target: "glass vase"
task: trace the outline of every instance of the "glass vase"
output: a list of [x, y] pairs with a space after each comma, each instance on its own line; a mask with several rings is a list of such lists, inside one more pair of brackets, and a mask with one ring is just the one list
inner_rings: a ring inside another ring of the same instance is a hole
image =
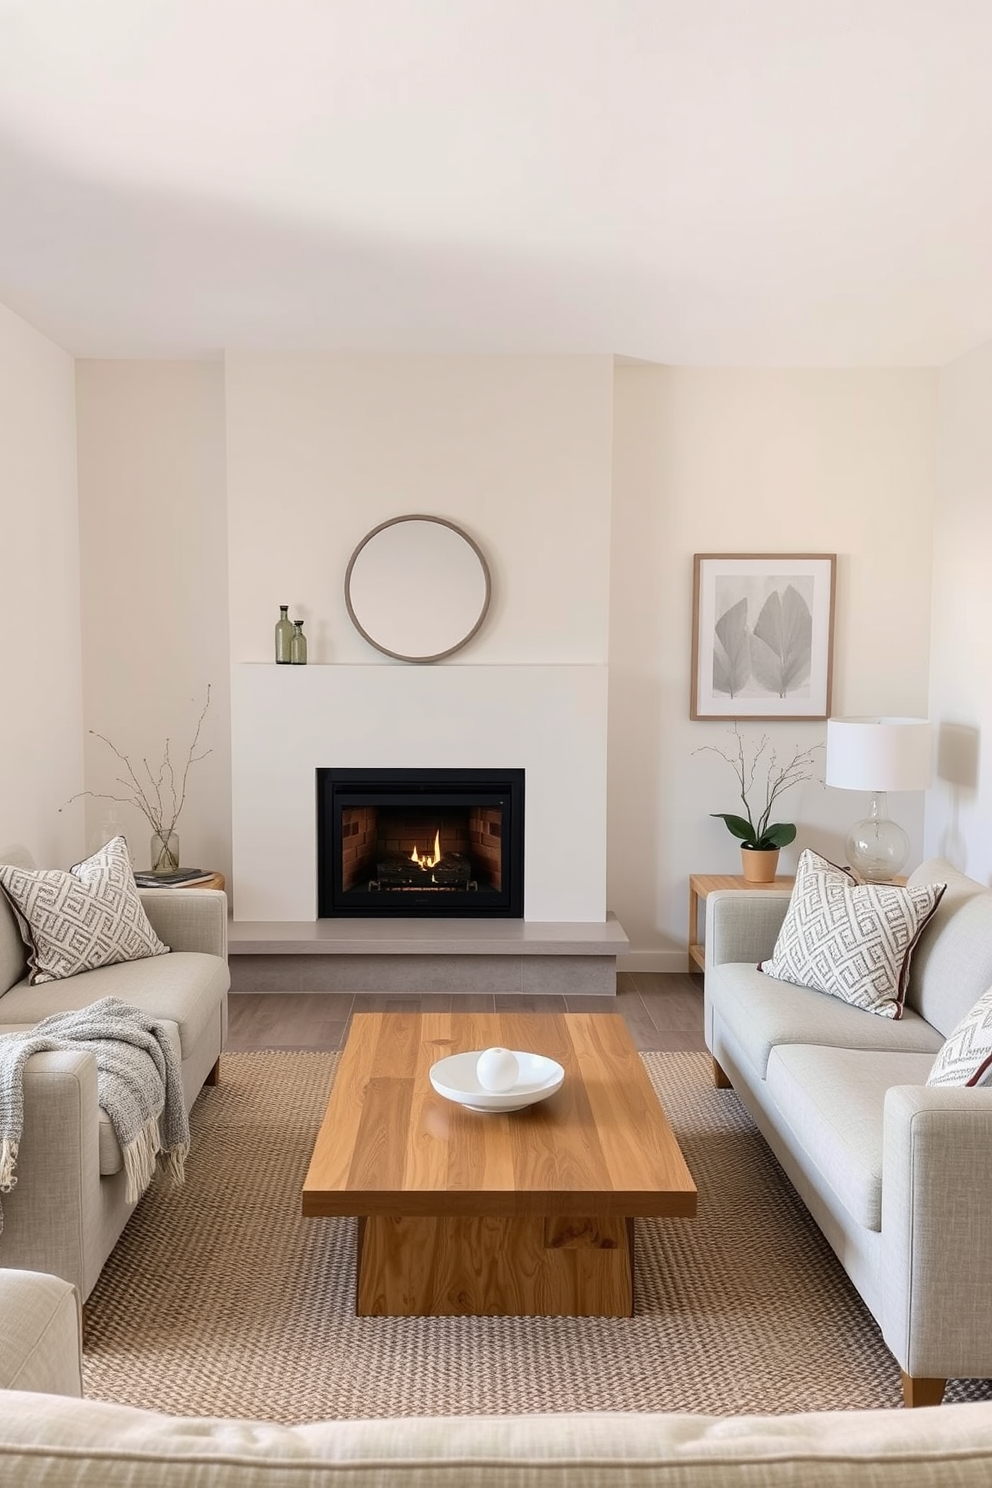
[[174, 831], [157, 831], [152, 833], [150, 844], [151, 873], [156, 874], [172, 873], [178, 870], [180, 849], [178, 834]]

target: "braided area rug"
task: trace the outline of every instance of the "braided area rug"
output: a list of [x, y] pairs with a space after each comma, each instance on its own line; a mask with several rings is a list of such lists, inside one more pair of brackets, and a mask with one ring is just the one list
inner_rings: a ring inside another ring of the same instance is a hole
[[[173, 1189], [160, 1176], [142, 1199], [90, 1298], [84, 1382], [87, 1396], [182, 1414], [259, 1417], [289, 1424], [332, 1418], [434, 1414], [667, 1410], [721, 1414], [898, 1406], [901, 1402], [900, 1376], [876, 1326], [733, 1092], [713, 1089], [706, 1055], [681, 1053], [643, 1055], [700, 1191], [697, 1218], [636, 1221], [635, 1315], [632, 1319], [494, 1318], [399, 1319], [359, 1318], [354, 1315], [355, 1220], [302, 1218], [299, 1194], [339, 1056], [327, 1053], [267, 1052], [224, 1055], [220, 1086], [203, 1090], [192, 1113], [192, 1147], [184, 1189]], [[948, 1399], [989, 1398], [988, 1385], [952, 1383]]]

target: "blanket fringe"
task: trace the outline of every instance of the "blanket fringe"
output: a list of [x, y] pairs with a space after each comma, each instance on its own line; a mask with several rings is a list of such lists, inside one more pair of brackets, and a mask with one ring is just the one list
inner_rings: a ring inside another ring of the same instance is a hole
[[122, 1149], [126, 1179], [125, 1199], [127, 1203], [135, 1203], [146, 1190], [155, 1172], [156, 1160], [160, 1145], [158, 1117], [154, 1116], [146, 1120], [136, 1137]]
[[17, 1140], [3, 1139], [0, 1143], [0, 1191], [9, 1193], [18, 1181], [14, 1172], [18, 1151], [18, 1144]]
[[176, 1187], [184, 1186], [185, 1177], [184, 1165], [190, 1149], [190, 1143], [181, 1143], [167, 1151], [163, 1151], [162, 1156], [166, 1172]]

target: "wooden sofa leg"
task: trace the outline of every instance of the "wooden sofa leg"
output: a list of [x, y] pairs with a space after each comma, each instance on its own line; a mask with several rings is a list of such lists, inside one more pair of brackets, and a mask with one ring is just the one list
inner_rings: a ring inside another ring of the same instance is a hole
[[220, 1067], [220, 1056], [206, 1076], [204, 1083], [205, 1086], [217, 1086], [219, 1083]]
[[936, 1406], [942, 1403], [946, 1383], [945, 1379], [922, 1377], [912, 1377], [902, 1371], [902, 1382], [905, 1408]]
[[715, 1088], [722, 1089], [729, 1089], [733, 1087], [731, 1081], [715, 1058], [712, 1059], [713, 1079]]

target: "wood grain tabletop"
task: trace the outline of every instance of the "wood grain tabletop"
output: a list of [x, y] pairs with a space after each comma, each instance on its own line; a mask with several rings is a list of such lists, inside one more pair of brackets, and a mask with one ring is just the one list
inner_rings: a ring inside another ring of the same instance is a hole
[[[304, 1215], [515, 1215], [690, 1216], [696, 1213], [696, 1188], [622, 1017], [611, 1013], [355, 1013], [303, 1189]], [[513, 1113], [472, 1112], [436, 1094], [428, 1078], [431, 1066], [446, 1055], [494, 1046], [543, 1054], [560, 1062], [566, 1071], [563, 1086], [545, 1101]]]

